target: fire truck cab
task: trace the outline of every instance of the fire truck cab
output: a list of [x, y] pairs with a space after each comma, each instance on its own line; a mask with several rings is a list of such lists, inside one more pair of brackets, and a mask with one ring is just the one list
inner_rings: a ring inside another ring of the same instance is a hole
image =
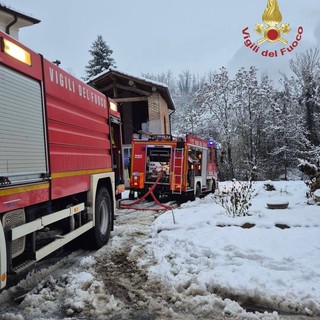
[[163, 173], [154, 191], [157, 196], [168, 195], [174, 195], [177, 197], [186, 197], [190, 200], [216, 190], [218, 180], [217, 175], [216, 149], [213, 141], [208, 141], [188, 134], [185, 138], [177, 138], [170, 135], [149, 135], [143, 138], [134, 138], [132, 144], [131, 170], [130, 187], [132, 191], [137, 191], [139, 196], [143, 196], [156, 181], [160, 173]]

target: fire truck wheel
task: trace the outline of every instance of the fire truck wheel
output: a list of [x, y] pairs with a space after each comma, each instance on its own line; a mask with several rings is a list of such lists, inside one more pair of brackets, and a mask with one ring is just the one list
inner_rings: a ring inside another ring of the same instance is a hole
[[94, 244], [96, 248], [100, 248], [108, 242], [110, 236], [111, 226], [111, 202], [109, 193], [105, 187], [101, 187], [98, 191], [96, 198], [95, 209], [95, 226], [93, 232], [93, 236]]

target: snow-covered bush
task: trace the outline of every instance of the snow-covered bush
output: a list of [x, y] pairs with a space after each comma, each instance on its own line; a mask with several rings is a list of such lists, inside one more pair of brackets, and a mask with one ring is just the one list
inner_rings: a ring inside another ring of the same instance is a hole
[[317, 189], [320, 189], [320, 167], [310, 163], [310, 162], [303, 160], [299, 160], [300, 164], [298, 166], [299, 170], [305, 174], [311, 179], [307, 181], [306, 180], [306, 184], [309, 188], [309, 192], [307, 193], [307, 197], [310, 198]]
[[241, 182], [234, 179], [230, 185], [226, 185], [219, 190], [216, 195], [215, 198], [218, 204], [219, 204], [226, 210], [229, 215], [233, 217], [240, 216], [244, 216], [248, 215], [249, 208], [251, 204], [250, 200], [251, 201], [254, 190], [253, 188], [253, 184], [251, 180], [247, 181], [243, 181]]
[[264, 189], [267, 191], [274, 191], [276, 190], [273, 183], [271, 181], [267, 181], [264, 185]]

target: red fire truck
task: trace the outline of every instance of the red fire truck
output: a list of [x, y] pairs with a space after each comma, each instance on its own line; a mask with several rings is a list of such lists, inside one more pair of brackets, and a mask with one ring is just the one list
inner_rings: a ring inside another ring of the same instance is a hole
[[[164, 195], [174, 195], [180, 197], [186, 197], [190, 199], [215, 191], [218, 180], [217, 175], [216, 152], [215, 146], [213, 141], [207, 141], [188, 134], [185, 138], [176, 138], [169, 135], [150, 135], [144, 139], [133, 139], [132, 147], [130, 187], [132, 191], [138, 192], [139, 196], [144, 196], [151, 186], [157, 181], [154, 194], [159, 196]], [[158, 177], [161, 173], [161, 178]]]
[[122, 185], [121, 130], [117, 105], [102, 94], [72, 76], [4, 33], [0, 32], [0, 113], [1, 117], [0, 138], [0, 289], [6, 286], [8, 275], [18, 273], [74, 239], [83, 235], [94, 247], [100, 247], [108, 242], [110, 232], [113, 228], [115, 202], [116, 194], [124, 190]]

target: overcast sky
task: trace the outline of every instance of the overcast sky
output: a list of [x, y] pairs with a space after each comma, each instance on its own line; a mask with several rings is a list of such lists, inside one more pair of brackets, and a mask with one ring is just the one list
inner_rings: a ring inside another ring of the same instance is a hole
[[[157, 0], [93, 0], [89, 1], [83, 0], [0, 0], [1, 3], [41, 20], [40, 24], [21, 29], [20, 34], [20, 41], [51, 60], [59, 59], [62, 63], [61, 67], [78, 77], [85, 77], [85, 68], [90, 58], [89, 49], [98, 34], [102, 34], [103, 38], [113, 51], [113, 56], [119, 70], [139, 77], [142, 73], [160, 73], [170, 70], [176, 75], [185, 70], [201, 75], [225, 66], [232, 72], [243, 66], [247, 67], [253, 65], [263, 72], [267, 71], [270, 77], [276, 79], [279, 71], [287, 71], [289, 59], [294, 58], [296, 53], [319, 45], [320, 37], [320, 0], [278, 0], [283, 23], [290, 23], [291, 31], [282, 37], [289, 41], [287, 46], [279, 42], [275, 44], [266, 42], [261, 44], [258, 54], [244, 46], [242, 30], [247, 27], [252, 41], [256, 42], [262, 37], [254, 32], [256, 23], [262, 23], [262, 16], [267, 4], [267, 0]], [[261, 52], [266, 49], [280, 53], [281, 48], [290, 46], [295, 39], [299, 26], [303, 27], [302, 39], [293, 52], [274, 58], [262, 57]]]

